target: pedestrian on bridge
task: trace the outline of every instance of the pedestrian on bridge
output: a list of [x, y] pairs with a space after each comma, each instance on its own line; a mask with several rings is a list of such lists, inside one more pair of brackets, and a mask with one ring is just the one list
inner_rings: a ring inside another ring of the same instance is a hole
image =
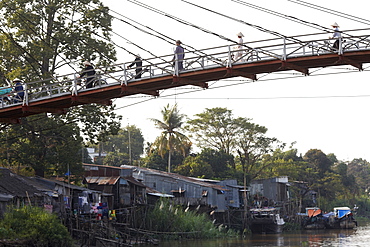
[[[178, 72], [184, 70], [183, 64], [183, 60], [185, 56], [184, 52], [184, 48], [180, 45], [183, 43], [179, 40], [177, 40], [176, 43], [176, 48], [174, 52], [174, 56], [172, 60], [175, 63], [173, 64], [176, 72], [176, 67]], [[177, 68], [176, 66], [177, 64]]]
[[243, 39], [244, 35], [240, 32], [238, 34], [237, 32], [238, 42], [237, 40], [238, 46], [236, 47], [237, 53], [236, 51], [236, 56], [234, 57], [234, 61], [238, 61], [242, 56], [243, 55], [242, 46], [244, 42], [243, 43]]
[[24, 98], [24, 89], [23, 84], [22, 86], [23, 81], [17, 78], [13, 80], [14, 85], [14, 90], [12, 92], [16, 94], [14, 97], [13, 102], [15, 103], [22, 102]]
[[88, 61], [84, 61], [83, 64], [85, 67], [81, 73], [79, 74], [80, 78], [86, 76], [86, 88], [92, 88], [94, 83], [96, 71], [95, 70], [91, 63]]
[[339, 40], [341, 37], [341, 32], [339, 30], [339, 25], [335, 22], [332, 26], [334, 29], [334, 33], [332, 37], [332, 39], [336, 39], [336, 40], [333, 45], [333, 48], [337, 50], [339, 50]]
[[135, 79], [140, 79], [142, 74], [142, 59], [140, 55], [138, 53], [135, 58], [134, 62], [133, 62], [127, 67], [130, 68], [134, 66], [134, 65], [136, 66], [135, 69]]

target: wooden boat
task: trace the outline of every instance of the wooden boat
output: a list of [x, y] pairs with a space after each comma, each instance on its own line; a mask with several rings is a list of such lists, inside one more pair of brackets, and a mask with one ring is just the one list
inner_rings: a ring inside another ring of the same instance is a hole
[[326, 226], [327, 228], [338, 229], [352, 229], [356, 227], [357, 226], [357, 222], [354, 218], [350, 208], [348, 207], [335, 207], [333, 212], [328, 213], [323, 215], [325, 217], [326, 221]]
[[306, 212], [302, 221], [302, 225], [304, 229], [310, 230], [317, 229], [324, 229], [326, 228], [325, 219], [322, 214], [322, 212], [320, 208], [314, 207], [310, 207], [312, 208], [306, 208]]
[[284, 224], [285, 224], [284, 220], [280, 217], [279, 210], [276, 208], [252, 208], [254, 209], [250, 209], [250, 213], [251, 217], [250, 226], [252, 233], [279, 233], [283, 231]]

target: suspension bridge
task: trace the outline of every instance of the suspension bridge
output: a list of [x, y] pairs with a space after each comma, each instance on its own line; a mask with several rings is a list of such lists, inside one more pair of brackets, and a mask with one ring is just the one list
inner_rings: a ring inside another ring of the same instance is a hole
[[[139, 94], [145, 94], [155, 97], [159, 96], [159, 91], [182, 86], [191, 85], [206, 89], [208, 86], [207, 82], [235, 77], [244, 77], [254, 81], [258, 80], [259, 75], [284, 71], [296, 71], [304, 75], [310, 76], [310, 70], [315, 68], [350, 65], [359, 71], [363, 71], [363, 64], [370, 63], [370, 29], [346, 30], [339, 41], [339, 49], [333, 49], [333, 40], [327, 38], [327, 32], [249, 42], [245, 43], [240, 47], [235, 44], [190, 51], [185, 50], [185, 57], [183, 61], [178, 61], [173, 54], [150, 58], [143, 60], [142, 70], [139, 77], [135, 72], [135, 68], [128, 68], [129, 63], [116, 64], [103, 68], [98, 68], [93, 88], [85, 88], [76, 74], [68, 74], [42, 81], [24, 82], [24, 97], [22, 102], [15, 103], [4, 100], [10, 95], [2, 95], [0, 106], [0, 122], [7, 123], [19, 123], [21, 118], [40, 113], [65, 113], [69, 108], [80, 105], [93, 103], [110, 105], [112, 99]], [[178, 62], [184, 62], [184, 70], [178, 70]]]

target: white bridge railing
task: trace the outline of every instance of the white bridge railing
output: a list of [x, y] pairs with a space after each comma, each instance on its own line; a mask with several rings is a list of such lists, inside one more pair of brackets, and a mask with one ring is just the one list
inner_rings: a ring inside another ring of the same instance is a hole
[[112, 85], [126, 85], [133, 81], [170, 75], [177, 76], [182, 73], [210, 68], [221, 67], [231, 67], [236, 64], [245, 63], [252, 63], [260, 61], [273, 60], [286, 60], [293, 57], [312, 56], [319, 56], [323, 54], [336, 54], [340, 55], [348, 51], [363, 50], [370, 50], [370, 29], [363, 29], [359, 30], [350, 30], [342, 32], [342, 37], [339, 41], [339, 49], [333, 49], [334, 39], [328, 38], [333, 34], [328, 32], [265, 40], [244, 43], [242, 46], [235, 44], [209, 48], [200, 50], [187, 50], [185, 46], [185, 58], [183, 61], [184, 71], [177, 71], [179, 61], [172, 61], [174, 54], [145, 59], [139, 76], [136, 73], [136, 68], [129, 69], [128, 66], [131, 62], [116, 64], [108, 67], [100, 68], [96, 68], [97, 74], [95, 78], [93, 88], [85, 88], [83, 84], [83, 79], [78, 78], [77, 74], [70, 74], [59, 76], [46, 80], [23, 83], [24, 89], [24, 96], [23, 101], [16, 102], [13, 98], [15, 93], [9, 91], [6, 87], [0, 88], [0, 108], [10, 107], [18, 104], [27, 105], [31, 102], [64, 95], [77, 95], [82, 91], [91, 90]]

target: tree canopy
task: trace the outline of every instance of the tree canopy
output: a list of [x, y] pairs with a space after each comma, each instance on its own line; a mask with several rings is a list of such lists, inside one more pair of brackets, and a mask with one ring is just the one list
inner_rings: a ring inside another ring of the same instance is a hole
[[53, 77], [57, 71], [63, 68], [69, 68], [75, 70], [74, 66], [78, 65], [84, 60], [94, 61], [99, 64], [106, 64], [115, 59], [116, 52], [110, 42], [111, 22], [112, 17], [108, 14], [108, 9], [98, 0], [89, 1], [77, 0], [53, 0], [47, 1], [16, 0], [12, 1], [1, 1], [0, 6], [2, 21], [0, 40], [2, 47], [0, 51], [0, 63], [3, 76], [10, 79], [20, 77], [28, 81], [33, 81]]
[[[12, 1], [0, 1], [0, 14], [2, 21], [0, 36], [0, 75], [4, 80], [3, 84], [17, 77], [22, 79], [26, 82], [34, 82], [44, 86], [50, 83], [55, 83], [55, 76], [69, 70], [77, 72], [82, 61], [89, 60], [98, 65], [105, 65], [115, 60], [116, 53], [110, 39], [111, 25], [111, 18], [106, 7], [98, 0], [89, 1], [79, 0], [43, 1], [16, 0]], [[81, 150], [83, 137], [93, 142], [104, 140], [107, 135], [118, 133], [120, 117], [114, 113], [114, 106], [105, 106], [92, 104], [71, 108], [66, 115], [41, 114], [23, 119], [21, 125], [3, 126], [1, 133], [2, 137], [10, 137], [2, 142], [5, 146], [11, 139], [12, 145], [8, 150], [7, 154], [16, 149], [6, 160], [9, 165], [25, 165], [35, 170], [37, 175], [42, 175], [53, 170], [61, 173], [65, 171], [67, 162], [71, 168], [81, 161], [81, 153], [77, 159], [75, 153]], [[65, 154], [70, 147], [70, 156]]]

